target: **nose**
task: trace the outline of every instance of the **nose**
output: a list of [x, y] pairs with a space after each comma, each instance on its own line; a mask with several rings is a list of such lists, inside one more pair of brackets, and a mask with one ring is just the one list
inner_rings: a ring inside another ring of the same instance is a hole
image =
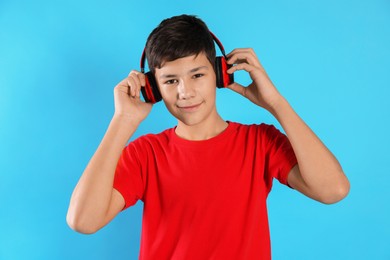
[[178, 87], [178, 98], [181, 99], [187, 99], [191, 98], [195, 96], [195, 91], [193, 87], [190, 83], [186, 82], [183, 80], [179, 82]]

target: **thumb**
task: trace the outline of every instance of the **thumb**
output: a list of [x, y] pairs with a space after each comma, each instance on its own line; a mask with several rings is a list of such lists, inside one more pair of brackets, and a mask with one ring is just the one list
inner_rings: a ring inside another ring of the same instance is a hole
[[227, 88], [228, 88], [241, 95], [245, 97], [246, 88], [240, 84], [239, 84], [235, 82], [231, 84], [226, 87]]

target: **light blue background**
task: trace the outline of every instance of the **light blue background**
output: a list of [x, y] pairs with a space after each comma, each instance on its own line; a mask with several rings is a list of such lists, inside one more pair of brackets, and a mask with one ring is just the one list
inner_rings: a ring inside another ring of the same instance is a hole
[[[237, 47], [253, 47], [273, 82], [301, 116], [338, 158], [351, 182], [351, 191], [348, 197], [338, 204], [327, 206], [311, 200], [275, 182], [273, 191], [269, 198], [269, 209], [273, 259], [390, 259], [390, 192], [388, 187], [390, 179], [389, 125], [390, 111], [390, 2], [386, 0], [360, 1], [286, 1], [157, 1], [153, 2], [131, 1], [47, 1], [21, 1], [1, 0], [0, 6], [0, 259], [137, 259], [139, 250], [142, 209], [142, 202], [122, 213], [111, 223], [94, 235], [82, 235], [70, 230], [65, 220], [70, 195], [81, 174], [104, 134], [113, 113], [113, 88], [132, 69], [139, 69], [139, 59], [148, 34], [164, 18], [184, 13], [197, 14], [221, 40], [228, 52]], [[225, 119], [247, 123], [264, 122], [279, 125], [270, 115], [229, 90], [218, 90], [218, 109]], [[176, 123], [162, 104], [158, 104], [137, 131], [136, 136], [150, 132], [156, 133]], [[243, 73], [237, 73], [236, 79], [243, 84], [249, 83], [249, 78]]]

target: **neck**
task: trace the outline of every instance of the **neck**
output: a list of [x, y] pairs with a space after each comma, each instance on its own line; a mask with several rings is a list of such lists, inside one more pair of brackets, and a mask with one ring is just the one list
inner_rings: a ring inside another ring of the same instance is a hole
[[196, 141], [194, 140], [206, 140], [216, 136], [222, 132], [227, 128], [228, 124], [226, 121], [224, 121], [217, 113], [217, 117], [212, 120], [208, 120], [204, 122], [197, 124], [191, 125], [187, 125], [179, 120], [175, 131], [178, 136], [184, 139]]

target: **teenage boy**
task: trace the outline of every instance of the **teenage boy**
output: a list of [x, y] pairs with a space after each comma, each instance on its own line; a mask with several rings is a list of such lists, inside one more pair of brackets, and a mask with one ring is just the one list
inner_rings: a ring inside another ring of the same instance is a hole
[[234, 82], [227, 87], [273, 114], [285, 131], [286, 136], [269, 124], [247, 125], [226, 121], [218, 114], [215, 104], [216, 95], [215, 48], [212, 36], [204, 22], [193, 16], [183, 15], [164, 20], [149, 36], [145, 50], [150, 69], [156, 80], [163, 100], [168, 110], [178, 121], [177, 126], [159, 133], [143, 136], [127, 144], [139, 125], [151, 111], [152, 105], [140, 100], [140, 90], [146, 83], [144, 74], [134, 70], [114, 88], [115, 112], [104, 138], [82, 175], [72, 195], [67, 218], [70, 227], [81, 233], [94, 233], [112, 220], [120, 211], [133, 205], [141, 198], [144, 203], [140, 259], [270, 259], [271, 255], [266, 200], [274, 178], [309, 197], [326, 204], [334, 203], [344, 198], [349, 190], [349, 183], [338, 161], [296, 113], [271, 82], [254, 51], [246, 48], [236, 49], [227, 55], [229, 65], [234, 65], [226, 72], [230, 74], [240, 70], [248, 72], [253, 82], [246, 87]]

